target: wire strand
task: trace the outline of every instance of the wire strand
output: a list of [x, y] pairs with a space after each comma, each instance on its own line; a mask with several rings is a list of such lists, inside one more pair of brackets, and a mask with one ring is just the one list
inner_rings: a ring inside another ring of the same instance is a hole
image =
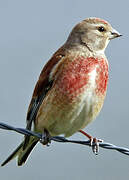
[[[38, 133], [36, 133], [32, 131], [22, 128], [16, 128], [12, 126], [8, 125], [4, 123], [0, 122], [0, 129], [15, 131], [15, 132], [25, 135], [34, 136], [38, 138], [40, 141], [42, 138], [42, 134]], [[82, 145], [91, 146], [90, 140], [86, 141], [72, 140], [70, 140], [60, 136], [53, 136], [55, 137], [51, 137], [51, 140], [56, 142], [67, 143], [81, 144]], [[107, 149], [115, 150], [119, 152], [124, 154], [129, 155], [129, 150], [128, 148], [120, 147], [110, 143], [104, 142], [100, 142], [99, 145], [99, 147]]]

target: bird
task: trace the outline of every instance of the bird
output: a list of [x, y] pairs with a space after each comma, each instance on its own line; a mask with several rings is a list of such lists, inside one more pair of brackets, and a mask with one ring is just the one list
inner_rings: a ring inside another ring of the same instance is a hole
[[[89, 17], [80, 22], [73, 28], [68, 37], [65, 43], [54, 53], [50, 59], [43, 68], [40, 75], [33, 92], [31, 101], [28, 109], [26, 121], [26, 129], [42, 134], [42, 144], [47, 145], [50, 141], [50, 137], [54, 136], [63, 135], [65, 137], [69, 137], [78, 132], [79, 132], [87, 136], [92, 141], [100, 142], [95, 138], [94, 138], [82, 130], [97, 117], [103, 105], [106, 94], [108, 81], [109, 77], [109, 68], [108, 61], [105, 54], [105, 50], [110, 40], [114, 39], [118, 37], [122, 36], [119, 32], [114, 29], [108, 22], [100, 18], [94, 17]], [[25, 135], [23, 142], [16, 149], [1, 165], [2, 167], [6, 164], [11, 160], [16, 157], [18, 157], [18, 166], [23, 165], [26, 161], [30, 153], [35, 146], [39, 141], [36, 137]]]

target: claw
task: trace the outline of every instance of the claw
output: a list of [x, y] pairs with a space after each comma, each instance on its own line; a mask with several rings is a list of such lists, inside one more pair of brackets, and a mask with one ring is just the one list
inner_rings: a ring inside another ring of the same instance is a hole
[[96, 155], [98, 155], [99, 151], [99, 143], [102, 142], [103, 142], [103, 140], [95, 138], [92, 137], [90, 141], [90, 142], [92, 149], [93, 153]]
[[47, 130], [43, 130], [45, 131], [42, 133], [42, 138], [40, 139], [40, 143], [43, 143], [41, 144], [45, 145], [49, 146], [51, 142], [51, 137], [48, 131]]
[[92, 137], [92, 136], [81, 130], [78, 131], [84, 135], [89, 138], [90, 142], [90, 146], [92, 147], [92, 150], [95, 155], [98, 155], [99, 149], [99, 143], [102, 142], [103, 142], [103, 140], [95, 138]]

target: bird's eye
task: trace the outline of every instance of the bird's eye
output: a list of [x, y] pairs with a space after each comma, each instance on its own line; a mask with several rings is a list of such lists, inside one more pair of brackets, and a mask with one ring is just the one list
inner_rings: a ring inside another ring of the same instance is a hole
[[101, 27], [98, 27], [98, 31], [102, 32], [106, 31], [104, 27], [103, 26], [99, 26]]

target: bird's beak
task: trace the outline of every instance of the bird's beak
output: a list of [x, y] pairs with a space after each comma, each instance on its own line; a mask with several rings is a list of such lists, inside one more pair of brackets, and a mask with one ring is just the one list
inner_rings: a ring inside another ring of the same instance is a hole
[[119, 32], [114, 29], [112, 29], [112, 31], [110, 33], [109, 40], [122, 36]]

